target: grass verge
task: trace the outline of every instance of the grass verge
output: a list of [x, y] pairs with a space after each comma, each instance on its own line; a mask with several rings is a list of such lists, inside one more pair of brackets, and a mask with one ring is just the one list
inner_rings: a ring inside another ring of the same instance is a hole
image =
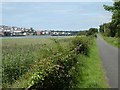
[[103, 36], [103, 39], [109, 43], [110, 44], [116, 47], [120, 48], [119, 39], [120, 38], [113, 37], [109, 37]]
[[87, 57], [83, 55], [81, 55], [77, 58], [80, 60], [80, 65], [79, 70], [78, 74], [79, 73], [77, 77], [76, 77], [78, 80], [77, 84], [74, 86], [77, 88], [108, 88], [109, 86], [107, 82], [105, 74], [103, 70], [101, 61], [99, 55], [97, 46], [95, 41], [94, 39], [93, 45], [91, 47], [90, 51], [90, 55]]

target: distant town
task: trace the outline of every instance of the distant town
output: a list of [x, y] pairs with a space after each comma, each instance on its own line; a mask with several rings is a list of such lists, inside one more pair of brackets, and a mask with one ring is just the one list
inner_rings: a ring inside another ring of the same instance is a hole
[[77, 34], [79, 32], [77, 31], [66, 31], [52, 30], [35, 30], [31, 27], [32, 28], [25, 28], [21, 27], [11, 26], [1, 25], [0, 28], [0, 36], [25, 36], [40, 35], [44, 35], [59, 36], [72, 36]]

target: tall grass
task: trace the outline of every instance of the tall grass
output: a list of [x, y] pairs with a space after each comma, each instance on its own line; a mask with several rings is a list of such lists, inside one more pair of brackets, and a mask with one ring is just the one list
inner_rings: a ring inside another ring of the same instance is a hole
[[77, 73], [76, 71], [74, 76], [76, 80], [75, 81], [74, 88], [83, 88], [81, 89], [85, 88], [89, 88], [93, 89], [98, 88], [109, 88], [109, 87], [105, 74], [104, 70], [103, 72], [102, 62], [101, 62], [98, 50], [96, 43], [96, 41], [97, 40], [93, 39], [92, 44], [90, 47], [89, 54], [88, 56], [83, 55], [79, 55], [78, 58], [79, 63], [76, 65], [78, 65], [77, 69]]
[[[35, 88], [44, 89], [54, 88], [61, 89], [69, 88], [73, 88], [73, 84], [76, 80], [74, 78], [74, 72], [73, 70], [77, 71], [77, 63], [79, 63], [77, 58], [79, 54], [82, 54], [87, 55], [87, 52], [89, 52], [89, 45], [86, 44], [87, 41], [87, 43], [91, 40], [86, 37], [83, 37], [82, 39], [79, 37], [75, 37], [77, 38], [73, 39], [71, 43], [72, 43], [72, 47], [67, 50], [65, 47], [63, 48], [58, 41], [54, 40], [56, 45], [57, 45], [58, 49], [58, 51], [56, 55], [50, 56], [50, 57], [45, 59], [44, 66], [41, 65], [41, 63], [37, 65], [36, 69], [38, 69], [33, 72], [35, 72], [32, 76], [30, 82], [31, 82], [29, 88], [31, 89]], [[84, 41], [85, 39], [86, 41], [86, 42]], [[49, 62], [49, 63], [47, 62], [48, 60]]]
[[44, 44], [40, 44], [39, 45], [40, 41], [36, 43], [32, 43], [33, 40], [28, 40], [28, 41], [27, 43], [25, 39], [25, 41], [21, 39], [12, 39], [8, 40], [3, 40], [2, 51], [3, 71], [3, 85], [5, 88], [7, 84], [8, 85], [11, 84], [21, 76], [27, 72], [28, 72], [31, 66], [32, 65], [36, 63], [37, 63], [40, 58], [44, 57], [45, 53], [46, 55], [47, 49], [46, 51], [44, 50], [46, 46], [44, 41]]
[[[2, 74], [3, 78], [2, 76], [3, 82], [2, 80], [3, 87], [8, 87], [21, 77], [26, 73], [30, 71], [33, 65], [34, 65], [40, 61], [38, 60], [41, 60], [54, 54], [56, 54], [58, 46], [57, 48], [57, 46], [53, 44], [53, 40], [49, 39], [3, 39], [2, 52], [2, 59], [3, 63], [2, 64], [3, 70]], [[64, 44], [65, 47], [64, 41], [63, 43], [60, 44]]]
[[120, 48], [120, 38], [119, 37], [115, 38], [117, 37], [109, 37], [103, 36], [103, 39], [109, 43], [110, 44], [118, 48]]
[[[86, 84], [87, 80], [83, 77], [85, 76], [87, 77], [85, 73], [88, 73], [86, 66], [92, 64], [92, 60], [93, 59], [97, 59], [99, 58], [91, 58], [92, 54], [97, 54], [91, 52], [91, 47], [94, 46], [93, 42], [94, 42], [92, 37], [75, 37], [77, 38], [57, 39], [53, 39], [55, 38], [49, 39], [38, 39], [24, 39], [26, 40], [20, 39], [15, 39], [3, 40], [3, 51], [2, 49], [3, 56], [2, 61], [3, 59], [3, 88], [11, 87], [12, 88], [22, 88], [35, 89], [33, 88], [46, 89], [55, 88], [62, 89], [69, 88], [97, 87], [101, 87], [105, 84], [102, 85], [100, 81], [100, 84], [91, 83], [95, 80], [100, 80], [98, 79], [91, 79], [93, 73], [94, 76], [98, 76], [94, 78], [99, 78], [99, 76], [104, 74], [102, 74], [98, 75], [98, 73], [94, 72], [94, 70], [99, 70], [94, 68], [96, 68], [95, 62], [96, 63], [98, 64], [96, 60], [93, 60], [93, 66], [94, 64], [93, 69], [88, 69], [91, 73], [90, 74], [89, 84]], [[100, 67], [100, 71], [101, 73], [101, 69]], [[95, 84], [96, 86], [93, 85]]]

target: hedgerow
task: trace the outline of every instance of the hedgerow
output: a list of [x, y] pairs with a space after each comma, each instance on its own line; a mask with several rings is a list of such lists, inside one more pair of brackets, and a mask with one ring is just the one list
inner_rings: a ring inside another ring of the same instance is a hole
[[78, 55], [82, 54], [87, 55], [89, 55], [89, 50], [91, 43], [92, 45], [92, 40], [90, 38], [84, 37], [77, 37], [71, 40], [72, 41], [70, 45], [71, 45], [69, 49], [66, 49], [60, 45], [59, 41], [55, 40], [57, 39], [52, 40], [56, 43], [58, 50], [54, 54], [40, 61], [37, 65], [32, 68], [34, 68], [33, 72], [34, 72], [32, 76], [29, 80], [29, 85], [28, 89], [32, 89], [36, 88], [43, 89], [59, 89], [72, 88], [75, 82], [76, 82], [75, 73], [76, 72], [77, 72], [78, 67], [77, 63], [78, 64], [80, 60], [77, 59]]

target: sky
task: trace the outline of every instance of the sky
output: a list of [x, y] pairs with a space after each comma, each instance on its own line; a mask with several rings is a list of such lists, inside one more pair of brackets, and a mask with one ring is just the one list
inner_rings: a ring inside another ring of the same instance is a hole
[[32, 27], [36, 30], [48, 29], [61, 30], [68, 30], [72, 31], [79, 30], [87, 30], [92, 27], [97, 27], [98, 29], [99, 25], [100, 25], [111, 20], [111, 15], [113, 15], [109, 12], [104, 10], [103, 5], [104, 4], [108, 5], [112, 5], [114, 3], [112, 2], [3, 2], [2, 5], [2, 25], [15, 26], [28, 28]]
[[[115, 1], [113, 0], [0, 0], [3, 2], [110, 2]], [[118, 0], [114, 0], [116, 1], [118, 1]]]

